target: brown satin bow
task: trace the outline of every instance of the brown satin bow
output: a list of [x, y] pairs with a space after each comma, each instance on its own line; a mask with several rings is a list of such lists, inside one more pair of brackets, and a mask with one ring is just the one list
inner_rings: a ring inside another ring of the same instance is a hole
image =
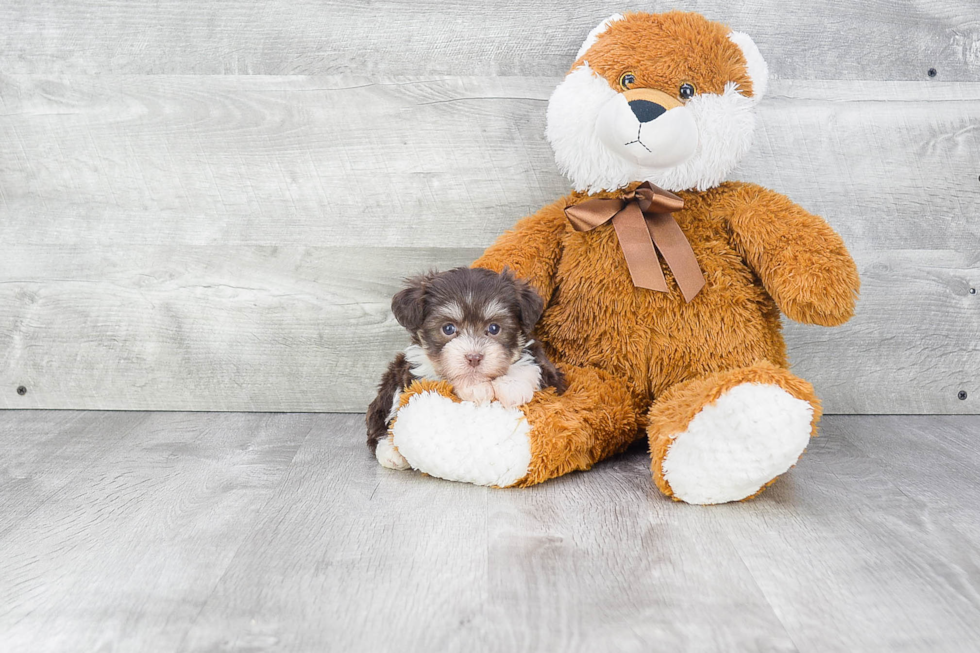
[[686, 301], [690, 302], [706, 283], [690, 244], [671, 213], [682, 209], [685, 201], [674, 194], [644, 181], [636, 190], [624, 192], [618, 197], [593, 199], [565, 208], [565, 214], [576, 231], [589, 231], [611, 220], [616, 232], [635, 286], [667, 293], [668, 289], [656, 250], [663, 255]]

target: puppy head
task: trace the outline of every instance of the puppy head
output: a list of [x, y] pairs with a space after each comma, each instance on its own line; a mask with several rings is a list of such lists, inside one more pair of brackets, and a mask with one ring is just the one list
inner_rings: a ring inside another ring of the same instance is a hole
[[506, 373], [512, 363], [519, 359], [534, 327], [543, 312], [543, 299], [525, 282], [517, 279], [507, 270], [500, 274], [481, 268], [458, 268], [440, 273], [431, 273], [408, 280], [406, 288], [395, 295], [392, 301], [392, 310], [398, 322], [412, 334], [413, 342], [422, 348], [440, 375], [453, 382], [476, 382], [495, 378]]
[[570, 72], [553, 93], [548, 106], [547, 137], [554, 150], [559, 168], [571, 179], [576, 190], [590, 192], [619, 189], [634, 181], [648, 181], [672, 191], [696, 188], [701, 191], [721, 183], [749, 148], [754, 130], [753, 107], [767, 90], [768, 69], [752, 39], [698, 14], [673, 11], [661, 14], [633, 13], [612, 16], [589, 33]]

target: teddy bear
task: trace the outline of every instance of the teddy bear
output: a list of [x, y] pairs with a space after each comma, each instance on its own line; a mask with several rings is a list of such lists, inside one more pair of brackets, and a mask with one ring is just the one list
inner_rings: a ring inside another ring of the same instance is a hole
[[665, 496], [692, 504], [716, 504], [753, 498], [796, 464], [816, 430], [822, 407], [810, 384], [789, 371], [780, 315], [805, 324], [839, 326], [853, 315], [859, 289], [858, 271], [840, 236], [824, 221], [782, 195], [755, 184], [725, 180], [752, 144], [755, 106], [767, 92], [768, 68], [752, 38], [693, 12], [614, 14], [591, 31], [548, 103], [546, 133], [560, 171], [570, 179], [574, 191], [519, 222], [471, 265], [498, 271], [507, 268], [531, 284], [547, 304], [534, 335], [566, 376], [566, 392], [538, 391], [528, 404], [515, 408], [461, 401], [443, 379], [420, 378], [401, 396], [390, 431], [391, 442], [412, 468], [443, 479], [500, 487], [526, 487], [593, 465], [647, 437], [653, 482]]

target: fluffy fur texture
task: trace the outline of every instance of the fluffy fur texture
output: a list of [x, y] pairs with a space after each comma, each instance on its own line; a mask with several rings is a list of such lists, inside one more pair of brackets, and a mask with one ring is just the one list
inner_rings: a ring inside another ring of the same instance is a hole
[[[643, 129], [639, 134], [647, 145], [655, 147], [655, 135], [643, 133], [655, 125], [668, 134], [683, 129], [686, 135], [691, 124], [695, 130], [692, 154], [673, 167], [652, 167], [611, 150], [603, 139], [599, 123], [600, 115], [609, 121], [618, 116], [624, 146], [638, 134], [640, 123], [633, 117], [620, 93], [613, 91], [605, 80], [594, 74], [586, 63], [567, 76], [553, 94], [548, 108], [547, 137], [554, 150], [560, 171], [571, 179], [575, 190], [592, 193], [622, 188], [637, 180], [648, 181], [673, 192], [688, 189], [706, 190], [718, 184], [727, 177], [751, 146], [755, 123], [752, 100], [741, 95], [734, 84], [726, 85], [721, 95], [699, 95]], [[623, 107], [619, 112], [610, 111], [609, 106]], [[667, 123], [677, 115], [677, 126]]]
[[[589, 192], [618, 189], [636, 181], [648, 181], [672, 191], [690, 189], [705, 190], [723, 181], [750, 147], [755, 124], [752, 109], [767, 88], [767, 67], [752, 39], [742, 33], [730, 32], [719, 25], [678, 12], [656, 15], [632, 14], [602, 23], [586, 41], [575, 65], [550, 98], [546, 134], [554, 150], [559, 168], [572, 180], [575, 190]], [[642, 124], [628, 108], [620, 79], [629, 72], [638, 84], [676, 97], [682, 84], [692, 84], [698, 93], [656, 120]], [[640, 141], [619, 151], [610, 147], [610, 134], [623, 143]], [[653, 48], [658, 57], [637, 57], [637, 52]], [[663, 156], [666, 150], [674, 150], [674, 156]]]
[[383, 375], [378, 394], [367, 412], [368, 443], [383, 466], [403, 469], [407, 464], [396, 449], [386, 443], [388, 427], [397, 410], [399, 395], [418, 378], [450, 380], [458, 397], [478, 403], [498, 402], [508, 409], [528, 402], [542, 386], [554, 386], [559, 392], [565, 390], [562, 375], [548, 358], [540, 344], [528, 339], [543, 310], [543, 300], [529, 285], [505, 271], [499, 273], [483, 269], [458, 268], [440, 273], [434, 272], [408, 280], [407, 286], [392, 299], [392, 310], [396, 318], [411, 334], [413, 343], [405, 352], [397, 355]]
[[[416, 376], [412, 371], [412, 366], [404, 354], [398, 354], [395, 359], [391, 362], [383, 375], [378, 387], [378, 394], [369, 406], [366, 414], [367, 442], [370, 449], [375, 450], [379, 441], [387, 436], [387, 425], [393, 417], [398, 405], [399, 394], [415, 380]], [[377, 454], [382, 461], [381, 454]]]
[[[531, 457], [529, 441], [530, 426], [519, 409], [506, 408], [497, 402], [481, 404], [459, 401], [447, 385], [425, 385], [421, 383], [410, 387], [404, 397], [405, 403], [392, 427], [392, 443], [409, 465], [439, 478], [489, 486], [506, 487], [526, 476]], [[425, 430], [427, 438], [402, 437], [403, 433], [413, 434]]]
[[[720, 181], [747, 149], [753, 125], [750, 110], [765, 90], [765, 65], [750, 39], [696, 14], [673, 12], [664, 14], [628, 14], [597, 29], [550, 103], [548, 132], [558, 160], [578, 190], [522, 220], [496, 241], [473, 265], [494, 270], [511, 269], [545, 298], [546, 308], [534, 334], [567, 377], [567, 392], [542, 391], [520, 409], [529, 427], [527, 473], [512, 485], [531, 485], [568, 472], [587, 469], [645, 435], [649, 439], [653, 480], [664, 493], [680, 500], [707, 504], [755, 496], [795, 462], [820, 417], [820, 406], [811, 385], [789, 372], [779, 313], [801, 322], [834, 327], [852, 317], [860, 283], [856, 268], [840, 237], [823, 221], [777, 193], [752, 184]], [[647, 180], [675, 191], [686, 204], [673, 215], [692, 246], [707, 284], [690, 303], [685, 302], [668, 267], [662, 267], [670, 292], [656, 292], [634, 287], [613, 227], [607, 224], [588, 232], [575, 232], [564, 215], [565, 207], [613, 193], [600, 189], [631, 188]], [[697, 86], [696, 95], [668, 102], [654, 122], [680, 107], [695, 116], [699, 143], [688, 160], [651, 173], [604, 144], [594, 124], [606, 103], [629, 99], [616, 84], [630, 71], [639, 87], [674, 95], [685, 82]], [[443, 426], [426, 427], [426, 420], [463, 425], [458, 408], [443, 403], [398, 432], [399, 446], [418, 447]], [[500, 425], [496, 434], [482, 432], [485, 439], [506, 438], [512, 427]]]
[[768, 66], [752, 38], [748, 34], [733, 31], [728, 34], [728, 38], [739, 47], [746, 60], [746, 69], [752, 84], [752, 97], [757, 103], [767, 93], [769, 73]]
[[410, 468], [411, 466], [389, 438], [385, 438], [378, 441], [376, 445], [376, 458], [381, 465], [387, 468], [402, 471]]
[[727, 391], [713, 403], [702, 407], [682, 432], [673, 435], [673, 441], [661, 463], [663, 479], [675, 498], [691, 503], [710, 504], [739, 500], [756, 493], [768, 482], [794, 465], [808, 443], [812, 428], [813, 406], [806, 401], [794, 397], [776, 385], [743, 383]]
[[599, 35], [607, 30], [610, 24], [616, 21], [623, 19], [623, 15], [618, 13], [612, 15], [590, 31], [576, 55], [576, 59], [580, 59], [597, 40]]

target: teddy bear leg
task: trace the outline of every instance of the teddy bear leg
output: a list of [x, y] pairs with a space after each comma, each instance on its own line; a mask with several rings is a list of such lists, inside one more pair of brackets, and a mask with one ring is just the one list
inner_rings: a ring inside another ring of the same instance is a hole
[[588, 469], [596, 462], [626, 448], [639, 435], [640, 402], [623, 381], [597, 369], [562, 366], [569, 388], [559, 397], [552, 388], [537, 393], [529, 403], [518, 408], [505, 408], [497, 402], [482, 405], [461, 401], [435, 389], [404, 396], [392, 428], [392, 442], [413, 468], [444, 479], [498, 487], [529, 486], [575, 470]]
[[513, 484], [520, 487], [530, 486], [573, 471], [590, 469], [595, 463], [624, 450], [642, 435], [641, 426], [642, 415], [648, 404], [632, 392], [623, 380], [597, 368], [560, 366], [565, 375], [568, 387], [560, 397], [552, 391], [539, 395], [522, 408], [532, 428], [529, 437], [532, 456], [526, 475]]
[[648, 431], [654, 480], [659, 489], [676, 500], [697, 504], [712, 504], [743, 500], [756, 496], [796, 463], [815, 431], [822, 410], [811, 385], [784, 369], [764, 361], [751, 366], [715, 373], [680, 383], [670, 388], [656, 400], [649, 413]]

